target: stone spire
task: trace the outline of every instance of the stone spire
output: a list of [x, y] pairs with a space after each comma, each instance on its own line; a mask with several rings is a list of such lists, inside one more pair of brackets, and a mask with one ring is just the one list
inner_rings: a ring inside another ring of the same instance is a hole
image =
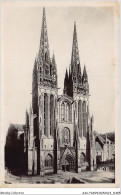
[[49, 46], [49, 45], [47, 29], [46, 18], [45, 8], [43, 8], [42, 24], [41, 31], [40, 41], [39, 50], [38, 54], [36, 59], [37, 65], [38, 81], [39, 85], [48, 86], [46, 87], [56, 88], [57, 86], [57, 69], [55, 59], [54, 53], [51, 61], [50, 57]]
[[84, 64], [83, 74], [82, 78], [83, 82], [84, 83], [88, 82], [88, 78], [86, 68], [86, 66]]
[[52, 60], [52, 64], [56, 69], [56, 65], [55, 56], [53, 52]]
[[68, 86], [69, 78], [67, 69], [66, 67], [66, 71], [64, 81], [64, 94], [68, 94]]
[[57, 70], [55, 58], [54, 52], [52, 58], [51, 69], [50, 74], [52, 78], [52, 82], [56, 85], [57, 85]]
[[39, 54], [39, 58], [41, 58], [43, 62], [44, 64], [44, 62], [49, 63], [50, 61], [49, 45], [48, 39], [47, 26], [46, 21], [46, 17], [45, 8], [43, 8], [43, 12], [42, 23], [41, 34], [40, 41]]
[[73, 38], [72, 51], [71, 64], [71, 68], [72, 72], [75, 71], [77, 72], [78, 66], [79, 63], [80, 65], [79, 57], [79, 53], [78, 46], [77, 35], [76, 24], [74, 21], [74, 27]]

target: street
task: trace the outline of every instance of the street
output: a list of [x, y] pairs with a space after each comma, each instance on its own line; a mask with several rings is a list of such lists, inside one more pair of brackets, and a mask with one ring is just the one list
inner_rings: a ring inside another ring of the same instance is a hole
[[114, 172], [98, 171], [96, 171], [93, 173], [89, 171], [86, 172], [76, 173], [65, 171], [67, 172], [60, 171], [56, 174], [45, 175], [44, 177], [36, 176], [15, 176], [11, 174], [6, 172], [6, 179], [5, 183], [11, 184], [16, 183], [16, 184], [19, 183], [38, 184], [43, 183], [47, 184], [56, 183], [69, 183], [70, 180], [70, 184], [73, 178], [80, 181], [79, 183], [114, 183], [115, 179], [115, 175]]

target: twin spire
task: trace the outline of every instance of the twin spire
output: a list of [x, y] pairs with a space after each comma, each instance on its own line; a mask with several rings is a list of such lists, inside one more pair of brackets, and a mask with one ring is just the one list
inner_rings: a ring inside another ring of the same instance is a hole
[[[45, 8], [43, 8], [42, 24], [40, 42], [40, 44], [38, 56], [37, 62], [38, 61], [41, 67], [40, 69], [41, 69], [42, 74], [49, 75], [53, 77], [54, 75], [52, 74], [57, 74], [56, 70], [56, 66], [55, 57], [53, 53], [52, 60], [50, 58], [49, 46], [48, 37], [47, 27], [46, 18]], [[88, 78], [87, 77], [86, 67], [84, 65], [83, 76], [81, 73], [81, 69], [79, 55], [78, 43], [77, 36], [76, 22], [74, 22], [74, 23], [73, 42], [72, 47], [71, 64], [69, 70], [69, 75], [66, 69], [66, 72], [64, 84], [64, 86], [67, 80], [68, 84], [70, 82], [77, 83], [81, 85], [83, 82], [87, 82]]]
[[86, 67], [84, 64], [83, 75], [81, 73], [81, 67], [80, 63], [79, 54], [78, 44], [77, 35], [76, 22], [74, 22], [74, 26], [73, 39], [72, 49], [71, 64], [71, 69], [72, 73], [78, 77], [78, 82], [81, 83], [82, 83], [85, 78], [87, 80], [88, 79], [87, 76]]
[[38, 75], [38, 80], [41, 85], [53, 88], [57, 88], [57, 71], [55, 58], [54, 53], [51, 60], [50, 56], [49, 47], [48, 35], [47, 28], [46, 17], [45, 8], [43, 8], [42, 24], [41, 31], [40, 41], [39, 50], [36, 60], [35, 60], [37, 64], [37, 69], [39, 74]]
[[[50, 63], [51, 60], [50, 59], [49, 45], [48, 36], [47, 30], [46, 15], [45, 8], [43, 8], [42, 24], [41, 31], [40, 43], [39, 52], [39, 57], [44, 61], [48, 63]], [[53, 53], [52, 60], [52, 64], [56, 65], [54, 51]]]
[[[80, 63], [79, 54], [78, 44], [77, 35], [76, 22], [74, 22], [73, 40], [72, 47], [71, 64], [71, 71], [69, 66], [69, 75], [67, 69], [66, 70], [64, 82], [64, 94], [70, 95], [72, 98], [74, 92], [79, 93], [77, 92], [85, 94], [85, 85], [89, 86], [88, 85], [88, 78], [85, 65], [84, 64], [83, 75], [81, 72], [81, 67]], [[70, 94], [70, 90], [72, 90], [72, 91]], [[72, 87], [69, 86], [72, 84]]]

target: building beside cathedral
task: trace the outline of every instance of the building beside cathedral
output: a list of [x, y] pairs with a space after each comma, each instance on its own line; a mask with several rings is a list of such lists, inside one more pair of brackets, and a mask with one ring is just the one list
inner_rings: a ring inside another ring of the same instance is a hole
[[[45, 8], [43, 10], [41, 34], [39, 50], [35, 60], [33, 71], [32, 92], [32, 103], [29, 112], [26, 112], [26, 125], [22, 126], [21, 130], [15, 131], [16, 139], [22, 140], [20, 138], [21, 135], [23, 142], [20, 140], [21, 148], [20, 152], [23, 150], [24, 155], [22, 155], [22, 166], [25, 165], [24, 170], [29, 175], [35, 174], [42, 175], [49, 172], [57, 173], [58, 170], [64, 170], [76, 172], [80, 172], [86, 170], [92, 170], [96, 165], [97, 148], [101, 151], [98, 143], [99, 139], [93, 131], [93, 126], [94, 120], [92, 115], [90, 118], [89, 103], [89, 89], [88, 76], [85, 64], [83, 71], [81, 68], [79, 56], [77, 33], [76, 27], [76, 23], [74, 23], [72, 51], [70, 55], [71, 63], [69, 67], [69, 71], [66, 70], [64, 81], [63, 95], [58, 95], [58, 79], [56, 59], [54, 54], [50, 58], [49, 44], [46, 19]], [[20, 162], [20, 160], [16, 162]]]

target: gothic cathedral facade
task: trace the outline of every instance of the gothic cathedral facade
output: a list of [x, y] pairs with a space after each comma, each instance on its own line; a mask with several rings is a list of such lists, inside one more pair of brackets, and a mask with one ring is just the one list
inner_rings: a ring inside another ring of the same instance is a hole
[[57, 173], [58, 170], [63, 170], [79, 172], [83, 170], [90, 170], [91, 168], [96, 162], [93, 147], [94, 149], [93, 136], [93, 117], [90, 117], [89, 110], [89, 88], [88, 77], [85, 64], [83, 71], [81, 69], [78, 46], [76, 23], [74, 23], [73, 41], [72, 45], [71, 64], [68, 71], [66, 70], [64, 82], [64, 87], [62, 95], [58, 95], [58, 83], [57, 66], [54, 54], [51, 59], [50, 57], [46, 19], [45, 8], [43, 8], [43, 13], [41, 33], [39, 51], [37, 56], [35, 60], [33, 71], [32, 92], [32, 105], [30, 109], [29, 120], [28, 147], [28, 174], [36, 174], [40, 175], [44, 174], [48, 172], [52, 172]]

